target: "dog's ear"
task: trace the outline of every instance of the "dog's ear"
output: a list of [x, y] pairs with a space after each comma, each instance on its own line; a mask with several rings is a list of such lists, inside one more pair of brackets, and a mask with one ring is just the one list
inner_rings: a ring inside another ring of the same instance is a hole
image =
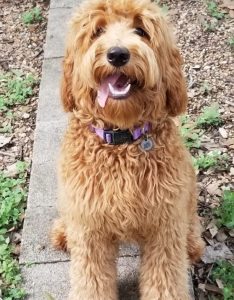
[[169, 115], [174, 116], [180, 115], [185, 112], [187, 105], [187, 93], [185, 79], [182, 70], [182, 64], [183, 62], [178, 49], [174, 48], [169, 50], [169, 63], [166, 69], [166, 79], [165, 77], [166, 85], [166, 104]]
[[74, 65], [74, 52], [68, 47], [67, 47], [65, 55], [63, 62], [63, 71], [61, 83], [61, 98], [64, 109], [67, 112], [71, 111], [75, 108], [75, 104], [72, 92], [73, 71]]

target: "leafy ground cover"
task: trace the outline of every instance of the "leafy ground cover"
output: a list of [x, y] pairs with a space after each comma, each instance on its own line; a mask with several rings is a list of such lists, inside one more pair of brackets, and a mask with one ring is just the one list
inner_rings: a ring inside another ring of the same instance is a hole
[[196, 300], [202, 300], [207, 299], [212, 300], [219, 299], [234, 300], [233, 286], [234, 272], [233, 258], [234, 248], [234, 143], [234, 106], [232, 90], [233, 82], [232, 74], [233, 56], [233, 48], [232, 44], [233, 34], [234, 2], [229, 0], [201, 1], [171, 1], [160, 1], [160, 4], [168, 6], [168, 14], [175, 26], [177, 38], [185, 64], [184, 70], [187, 78], [189, 102], [188, 114], [180, 119], [182, 136], [193, 157], [194, 165], [196, 169], [198, 184], [198, 208], [203, 228], [203, 237], [206, 242], [206, 249], [201, 261], [192, 268], [193, 279]]
[[25, 293], [22, 287], [22, 279], [18, 262], [18, 257], [20, 253], [21, 230], [23, 224], [27, 195], [30, 169], [34, 127], [39, 85], [39, 81], [43, 56], [43, 46], [46, 30], [46, 17], [48, 5], [45, 1], [37, 1], [36, 7], [34, 1], [26, 0], [14, 2], [8, 1], [0, 1], [0, 10], [3, 17], [2, 26], [0, 32], [0, 40], [1, 38], [0, 51], [1, 55], [0, 60], [0, 299], [7, 300], [24, 299]]

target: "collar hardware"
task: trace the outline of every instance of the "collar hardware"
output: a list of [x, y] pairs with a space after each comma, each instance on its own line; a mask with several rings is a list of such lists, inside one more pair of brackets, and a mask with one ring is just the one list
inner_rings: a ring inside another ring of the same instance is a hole
[[110, 129], [108, 130], [94, 127], [92, 124], [90, 127], [91, 131], [95, 133], [108, 144], [113, 145], [119, 145], [127, 143], [128, 144], [134, 142], [134, 141], [139, 139], [142, 137], [147, 139], [147, 134], [151, 129], [151, 124], [149, 123], [145, 123], [143, 127], [137, 127], [132, 131], [128, 130], [130, 129], [122, 130], [121, 129], [115, 130]]
[[103, 130], [103, 137], [104, 141], [111, 145], [118, 145], [126, 143], [130, 143], [133, 141], [133, 137], [130, 131], [128, 130]]

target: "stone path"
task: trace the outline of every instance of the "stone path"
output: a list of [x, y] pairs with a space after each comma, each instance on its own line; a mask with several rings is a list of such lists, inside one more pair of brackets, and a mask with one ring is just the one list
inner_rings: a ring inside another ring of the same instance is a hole
[[[51, 0], [45, 49], [45, 55], [40, 90], [33, 156], [33, 162], [30, 182], [28, 202], [23, 232], [20, 261], [22, 272], [25, 282], [25, 287], [28, 294], [27, 299], [34, 300], [42, 300], [46, 299], [65, 300], [68, 294], [69, 286], [68, 270], [69, 268], [69, 257], [65, 254], [52, 249], [48, 237], [52, 222], [56, 214], [56, 161], [58, 154], [60, 141], [66, 126], [67, 118], [61, 109], [59, 91], [59, 87], [61, 72], [61, 64], [64, 51], [64, 43], [67, 23], [75, 6], [80, 2], [77, 0]], [[121, 247], [118, 263], [118, 274], [121, 300], [134, 300], [138, 299], [136, 285], [137, 271], [136, 271], [139, 260], [138, 251], [136, 248], [129, 246]]]

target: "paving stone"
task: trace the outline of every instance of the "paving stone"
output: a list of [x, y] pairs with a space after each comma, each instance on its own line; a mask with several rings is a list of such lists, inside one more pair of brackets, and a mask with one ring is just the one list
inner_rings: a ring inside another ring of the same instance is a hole
[[37, 263], [45, 263], [52, 262], [65, 261], [69, 260], [68, 255], [62, 251], [57, 251], [53, 249], [51, 244], [49, 240], [49, 235], [53, 221], [57, 214], [55, 207], [39, 207], [27, 209], [26, 214], [23, 231], [23, 235], [21, 247], [20, 264]]
[[40, 85], [39, 101], [38, 105], [37, 118], [37, 122], [41, 122], [45, 121], [48, 122], [55, 121], [59, 121], [64, 122], [67, 118], [67, 114], [63, 110], [61, 103], [60, 94], [60, 86], [62, 66], [62, 58], [56, 58], [52, 59], [48, 59], [44, 60], [42, 71], [42, 79]]
[[45, 58], [53, 58], [62, 57], [64, 54], [64, 43], [66, 38], [67, 26], [69, 20], [73, 11], [73, 9], [69, 8], [57, 8], [53, 9], [49, 9], [49, 17], [48, 21], [47, 34], [45, 48]]
[[53, 162], [49, 162], [45, 163], [33, 163], [31, 171], [31, 175], [27, 205], [27, 209], [34, 209], [38, 207], [56, 207], [57, 197], [57, 165]]
[[[65, 300], [69, 292], [69, 262], [56, 262], [58, 263], [36, 264], [31, 264], [27, 266], [22, 266], [21, 268], [23, 277], [25, 278], [25, 288], [28, 294], [27, 299], [30, 300], [38, 300], [49, 299], [48, 295], [52, 296], [55, 300]], [[118, 276], [119, 298], [121, 300], [138, 300], [137, 275], [137, 269], [139, 262], [139, 258], [134, 258], [128, 257], [126, 258], [120, 258], [117, 263], [118, 269]]]
[[33, 163], [37, 163], [56, 162], [58, 158], [59, 150], [62, 138], [66, 129], [67, 121], [61, 120], [63, 121], [47, 122], [43, 122], [37, 123], [37, 124], [34, 136], [33, 160]]
[[27, 292], [27, 300], [49, 300], [47, 299], [63, 300], [67, 299], [69, 291], [69, 280], [68, 276], [69, 264], [68, 262], [58, 262], [60, 263], [38, 264], [27, 266], [22, 266], [21, 268], [22, 274], [25, 280], [25, 288]]
[[79, 0], [55, 0], [57, 1], [52, 1], [50, 7], [51, 8], [62, 8], [64, 7], [69, 8], [73, 8], [77, 6], [78, 6], [81, 1]]

